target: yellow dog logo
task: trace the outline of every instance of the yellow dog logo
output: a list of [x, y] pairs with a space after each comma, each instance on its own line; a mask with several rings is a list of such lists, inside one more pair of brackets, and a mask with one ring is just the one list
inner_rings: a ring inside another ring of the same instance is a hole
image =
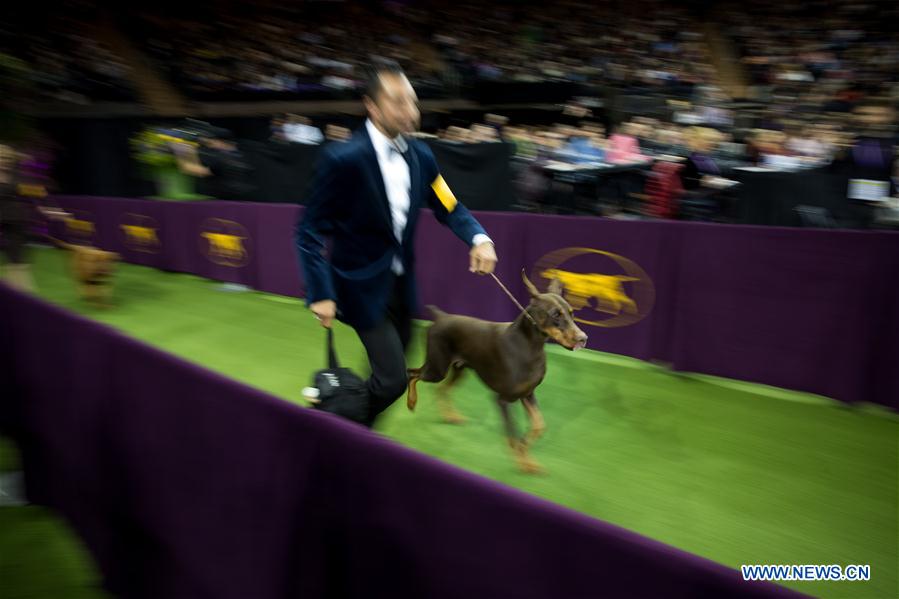
[[95, 227], [94, 223], [88, 220], [85, 220], [73, 218], [67, 218], [65, 221], [67, 229], [72, 233], [87, 236], [92, 236], [95, 231]]
[[217, 264], [236, 268], [245, 266], [249, 260], [249, 249], [247, 245], [250, 238], [248, 233], [244, 227], [236, 222], [223, 219], [213, 218], [207, 220], [201, 228], [200, 237], [205, 240], [203, 247], [204, 253], [210, 261]]
[[92, 214], [86, 211], [72, 211], [72, 213], [63, 217], [62, 220], [64, 224], [64, 236], [68, 242], [81, 244], [92, 245], [96, 234], [96, 225], [92, 219]]
[[120, 225], [128, 237], [139, 243], [147, 244], [158, 243], [158, 240], [155, 229], [149, 227], [145, 227], [134, 225]]
[[588, 306], [591, 299], [597, 300], [596, 310], [615, 315], [621, 314], [622, 310], [633, 314], [637, 314], [637, 306], [633, 299], [629, 297], [623, 286], [624, 282], [638, 281], [638, 278], [624, 275], [582, 274], [556, 269], [549, 269], [542, 272], [541, 276], [547, 279], [559, 279], [565, 289], [564, 296], [575, 311], [580, 310]]
[[201, 235], [208, 240], [210, 244], [210, 252], [231, 259], [239, 259], [245, 256], [246, 252], [242, 242], [243, 238], [238, 236], [220, 233], [215, 233], [205, 232]]
[[538, 260], [532, 273], [532, 279], [543, 281], [544, 288], [554, 279], [558, 279], [564, 288], [563, 295], [575, 312], [574, 320], [583, 324], [607, 328], [626, 326], [638, 322], [650, 312], [654, 303], [654, 285], [644, 270], [630, 259], [610, 252], [590, 248], [572, 247], [554, 251]]
[[156, 219], [146, 215], [134, 213], [127, 213], [122, 216], [119, 224], [122, 234], [122, 241], [127, 248], [133, 251], [153, 254], [160, 251], [161, 244], [158, 233], [159, 227]]

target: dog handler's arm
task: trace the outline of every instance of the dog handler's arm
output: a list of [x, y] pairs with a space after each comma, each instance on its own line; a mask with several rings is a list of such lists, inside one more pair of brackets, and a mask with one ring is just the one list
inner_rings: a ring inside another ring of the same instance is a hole
[[464, 242], [470, 246], [470, 271], [485, 274], [493, 273], [497, 260], [494, 245], [484, 229], [463, 204], [459, 202], [440, 173], [435, 159], [427, 146], [423, 146], [424, 168], [425, 179], [430, 182], [430, 189], [427, 193], [428, 203], [438, 221], [448, 227]]
[[337, 206], [340, 160], [327, 147], [322, 152], [307, 199], [304, 216], [298, 224], [296, 230], [296, 244], [306, 286], [306, 303], [324, 327], [329, 328], [336, 315], [336, 297], [330, 266], [325, 255], [326, 251], [324, 233], [330, 228], [329, 223]]

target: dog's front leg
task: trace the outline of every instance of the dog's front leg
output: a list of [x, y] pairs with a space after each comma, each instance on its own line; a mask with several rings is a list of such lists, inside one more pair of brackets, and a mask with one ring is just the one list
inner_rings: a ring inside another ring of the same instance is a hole
[[525, 437], [525, 442], [530, 445], [542, 436], [546, 429], [545, 421], [539, 409], [535, 395], [532, 393], [521, 400], [523, 406], [528, 416], [530, 423], [530, 428]]
[[531, 458], [528, 452], [528, 447], [526, 442], [518, 436], [514, 422], [509, 407], [511, 401], [498, 396], [497, 400], [501, 413], [504, 422], [507, 438], [516, 460], [521, 470], [526, 473], [538, 473], [542, 471], [541, 466]]

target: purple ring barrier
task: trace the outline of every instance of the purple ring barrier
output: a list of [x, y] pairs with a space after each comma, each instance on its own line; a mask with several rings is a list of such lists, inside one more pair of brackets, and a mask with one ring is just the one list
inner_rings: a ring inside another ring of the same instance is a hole
[[[545, 272], [564, 279], [570, 301], [581, 306], [577, 314], [593, 349], [671, 363], [676, 369], [711, 374], [821, 394], [846, 402], [871, 401], [899, 410], [899, 370], [893, 367], [899, 352], [899, 234], [890, 232], [827, 231], [653, 221], [618, 221], [595, 218], [503, 213], [476, 214], [495, 241], [500, 259], [498, 275], [521, 300], [527, 296], [518, 274], [525, 267], [536, 283], [546, 285]], [[220, 202], [176, 203], [62, 195], [57, 203], [76, 214], [74, 222], [55, 226], [57, 234], [122, 253], [127, 261], [246, 285], [279, 294], [301, 297], [304, 291], [293, 242], [293, 230], [302, 208], [294, 205]], [[435, 304], [446, 310], [494, 320], [511, 320], [517, 310], [490, 278], [469, 274], [466, 248], [430, 216], [424, 215], [416, 241], [421, 305]]]
[[329, 415], [299, 408], [128, 338], [108, 328], [0, 285], [0, 375], [5, 384], [0, 407], [0, 428], [19, 439], [30, 499], [58, 509], [80, 534], [96, 558], [109, 591], [124, 598], [259, 599], [291, 597], [511, 597], [526, 598], [606, 596], [649, 597], [799, 597], [795, 592], [766, 583], [744, 582], [739, 572], [517, 491], [419, 454]]

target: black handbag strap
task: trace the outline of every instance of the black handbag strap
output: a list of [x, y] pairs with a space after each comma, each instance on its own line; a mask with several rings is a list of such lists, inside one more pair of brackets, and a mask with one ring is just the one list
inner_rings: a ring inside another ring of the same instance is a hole
[[327, 339], [326, 343], [327, 351], [328, 367], [331, 369], [339, 368], [339, 364], [334, 347], [333, 336], [333, 328], [329, 327], [327, 330]]

